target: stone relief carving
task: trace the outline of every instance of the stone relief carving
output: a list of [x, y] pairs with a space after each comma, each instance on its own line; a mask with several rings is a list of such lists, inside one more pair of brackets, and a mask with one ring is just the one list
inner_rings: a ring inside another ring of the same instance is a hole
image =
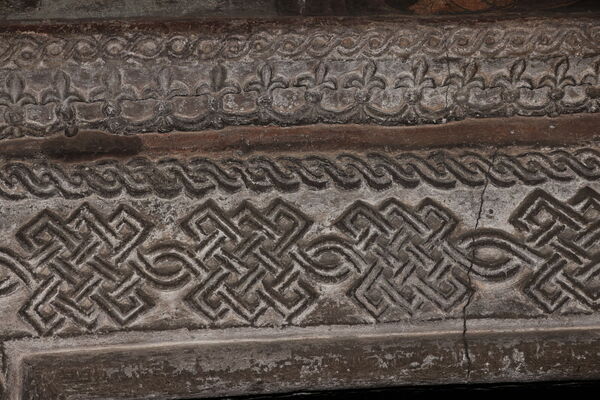
[[220, 38], [192, 34], [188, 35], [127, 33], [115, 36], [100, 35], [92, 40], [91, 36], [16, 34], [2, 41], [4, 47], [0, 54], [0, 138], [52, 135], [61, 131], [71, 136], [79, 129], [101, 129], [121, 134], [130, 133], [205, 130], [237, 125], [298, 125], [320, 123], [373, 123], [383, 125], [407, 125], [423, 123], [440, 123], [472, 117], [555, 115], [598, 111], [598, 24], [589, 20], [574, 24], [559, 20], [552, 26], [524, 22], [524, 26], [509, 29], [482, 24], [471, 28], [449, 24], [435, 27], [427, 24], [394, 30], [374, 23], [370, 29], [356, 31], [344, 26], [324, 32], [310, 27], [284, 32], [268, 29], [249, 34]]
[[151, 61], [167, 65], [171, 60], [181, 64], [196, 65], [206, 61], [217, 60], [229, 61], [300, 60], [316, 58], [327, 60], [382, 59], [392, 57], [403, 60], [415, 54], [434, 57], [498, 58], [530, 55], [534, 57], [598, 53], [600, 46], [597, 41], [600, 27], [593, 18], [580, 17], [573, 20], [556, 18], [549, 23], [534, 19], [524, 19], [518, 22], [498, 20], [492, 24], [476, 21], [469, 25], [445, 21], [433, 22], [396, 18], [393, 26], [386, 22], [370, 21], [354, 21], [350, 24], [330, 24], [325, 27], [317, 22], [305, 21], [300, 24], [291, 23], [286, 26], [259, 23], [245, 31], [234, 24], [228, 32], [216, 38], [209, 28], [199, 25], [197, 32], [174, 33], [150, 32], [135, 27], [118, 29], [118, 33], [106, 33], [100, 30], [93, 36], [79, 33], [37, 34], [29, 32], [3, 33], [0, 66], [4, 68], [32, 68], [44, 66], [71, 65], [105, 60], [129, 63]]
[[[565, 203], [540, 189], [534, 189], [516, 208], [509, 219], [517, 234], [489, 228], [459, 229], [463, 222], [450, 210], [428, 197], [414, 207], [390, 197], [375, 205], [358, 200], [339, 213], [331, 224], [332, 233], [306, 235], [315, 218], [280, 198], [261, 208], [246, 200], [234, 209], [224, 209], [213, 200], [203, 201], [176, 224], [186, 234], [186, 241], [153, 239], [161, 229], [139, 210], [121, 203], [108, 216], [86, 202], [68, 214], [47, 208], [18, 228], [14, 235], [22, 250], [0, 249], [0, 296], [29, 293], [18, 314], [40, 335], [142, 328], [136, 321], [166, 297], [176, 293], [186, 312], [200, 316], [204, 327], [302, 325], [310, 311], [323, 306], [318, 301], [324, 288], [350, 300], [364, 323], [426, 318], [429, 309], [455, 319], [474, 287], [470, 280], [496, 284], [519, 276], [523, 293], [542, 314], [581, 312], [593, 313], [600, 307], [597, 281], [600, 193], [586, 186]], [[172, 327], [183, 326], [177, 320], [185, 315], [171, 316]], [[334, 318], [336, 323], [353, 323], [341, 315]]]
[[167, 157], [155, 159], [139, 157], [128, 160], [104, 160], [71, 164], [57, 163], [49, 161], [7, 161], [0, 164], [0, 199], [13, 200], [61, 197], [71, 199], [85, 198], [94, 195], [105, 198], [113, 198], [124, 194], [137, 198], [142, 196], [203, 198], [218, 190], [234, 193], [247, 189], [257, 193], [270, 192], [292, 193], [304, 190], [324, 190], [331, 187], [351, 191], [360, 189], [385, 190], [393, 187], [414, 188], [423, 185], [448, 190], [462, 186], [483, 187], [487, 181], [498, 187], [512, 187], [516, 185], [532, 186], [554, 181], [568, 182], [578, 178], [596, 182], [600, 177], [600, 154], [595, 148], [588, 148], [533, 150], [510, 152], [502, 151], [494, 153], [493, 158], [474, 150], [442, 150], [419, 152], [354, 154], [345, 152], [334, 156], [327, 154], [272, 156], [257, 156], [246, 158]]
[[[351, 327], [464, 321], [466, 339], [467, 305], [473, 319], [550, 320], [599, 316], [598, 254], [600, 206], [600, 155], [594, 142], [575, 148], [541, 148], [505, 147], [491, 151], [463, 148], [411, 151], [276, 153], [248, 156], [155, 155], [142, 149], [137, 157], [61, 162], [52, 157], [0, 160], [0, 316], [11, 320], [0, 331], [6, 343], [24, 338], [104, 336], [186, 328], [204, 333], [229, 328], [304, 328], [340, 325]], [[261, 24], [221, 37], [200, 27], [184, 34], [138, 28], [113, 34], [81, 34], [76, 31], [0, 34], [0, 139], [77, 134], [79, 129], [95, 129], [121, 135], [177, 131], [198, 131], [242, 125], [263, 126], [333, 124], [415, 125], [483, 117], [553, 116], [600, 111], [600, 24], [587, 18], [575, 21], [557, 18], [550, 23], [533, 20], [459, 25], [451, 23], [389, 24], [371, 21], [355, 27], [342, 23], [329, 27]], [[484, 194], [504, 192], [491, 201], [498, 216], [489, 224], [480, 224]], [[4, 384], [4, 353], [0, 351], [0, 392]]]

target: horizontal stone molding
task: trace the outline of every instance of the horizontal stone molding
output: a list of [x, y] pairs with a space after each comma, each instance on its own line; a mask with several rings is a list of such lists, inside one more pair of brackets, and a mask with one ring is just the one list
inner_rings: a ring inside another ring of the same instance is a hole
[[[194, 332], [203, 336], [250, 329], [258, 334], [280, 332], [283, 346], [294, 346], [293, 331], [305, 329], [337, 337], [344, 331], [352, 347], [364, 348], [363, 357], [398, 357], [413, 348], [400, 337], [388, 340], [393, 353], [372, 350], [382, 342], [361, 339], [364, 332], [398, 326], [424, 327], [418, 337], [439, 335], [443, 347], [419, 356], [425, 363], [428, 355], [445, 353], [443, 365], [456, 371], [456, 381], [488, 381], [477, 365], [488, 351], [504, 353], [502, 326], [527, 325], [538, 342], [547, 328], [564, 329], [568, 325], [584, 336], [574, 342], [587, 362], [596, 362], [588, 346], [600, 307], [597, 286], [600, 201], [598, 147], [592, 142], [585, 146], [473, 148], [379, 152], [268, 153], [234, 157], [186, 152], [170, 157], [142, 151], [139, 156], [88, 161], [5, 159], [0, 164], [3, 195], [0, 199], [0, 321], [0, 333], [5, 351], [0, 360], [7, 375], [1, 379], [10, 393], [13, 378], [30, 398], [49, 398], [79, 386], [71, 374], [46, 375], [43, 366], [72, 356], [77, 364], [77, 350], [64, 356], [51, 347], [16, 364], [12, 343], [42, 344], [49, 340], [79, 340], [127, 335], [135, 341], [149, 332]], [[527, 379], [532, 376], [553, 378], [580, 376], [578, 372], [555, 369], [544, 362], [507, 369], [490, 379]], [[82, 357], [97, 372], [111, 366], [107, 358], [124, 360], [123, 350], [114, 350], [108, 344], [97, 349], [98, 358]], [[290, 370], [290, 386], [265, 386], [262, 391], [293, 390], [306, 376]], [[496, 335], [480, 349], [473, 327]], [[318, 340], [308, 346], [334, 356], [338, 350]], [[408, 366], [390, 370], [408, 381], [417, 379]], [[561, 354], [573, 336], [561, 341], [554, 335], [552, 351]], [[154, 350], [141, 347], [136, 363], [141, 369]], [[512, 332], [516, 349], [528, 334]], [[147, 392], [153, 395], [163, 389], [179, 394], [173, 386], [160, 386]], [[365, 385], [385, 384], [389, 381], [366, 377]], [[126, 376], [117, 379], [122, 388], [137, 380]], [[202, 382], [188, 393], [204, 395]], [[108, 390], [99, 384], [86, 387], [90, 390]], [[166, 359], [180, 353], [166, 349]], [[337, 370], [327, 362], [323, 372]], [[250, 389], [240, 381], [239, 392]], [[532, 358], [529, 347], [523, 358]], [[454, 333], [439, 331], [443, 325]]]
[[453, 57], [497, 58], [523, 56], [587, 55], [597, 53], [600, 49], [597, 41], [600, 30], [595, 16], [576, 15], [571, 17], [529, 18], [500, 17], [494, 18], [473, 18], [455, 17], [420, 19], [397, 17], [375, 18], [313, 18], [289, 19], [285, 25], [276, 20], [249, 20], [142, 23], [119, 23], [36, 26], [35, 33], [31, 27], [15, 25], [4, 28], [2, 34], [3, 43], [0, 66], [26, 68], [87, 63], [106, 60], [129, 63], [151, 61], [163, 64], [193, 65], [215, 60], [255, 61], [270, 60], [292, 61], [311, 59], [338, 60], [407, 58], [416, 54], [437, 57]]
[[[14, 321], [0, 334], [62, 335], [109, 331], [195, 327], [208, 329], [241, 326], [306, 326], [324, 324], [358, 324], [462, 318], [464, 308], [477, 296], [476, 316], [507, 316], [517, 318], [596, 313], [600, 306], [595, 287], [599, 200], [597, 151], [593, 148], [533, 150], [514, 149], [510, 152], [467, 150], [379, 155], [355, 155], [254, 158], [231, 160], [210, 159], [106, 161], [64, 165], [71, 177], [60, 184], [51, 162], [36, 172], [27, 171], [28, 162], [11, 162], [2, 167], [4, 187], [18, 182], [24, 196], [3, 197], [2, 234], [6, 243], [0, 246], [0, 301], [7, 305], [5, 315]], [[139, 165], [139, 171], [118, 172], [118, 165]], [[65, 188], [81, 188], [66, 196]]]
[[488, 183], [501, 187], [520, 185], [534, 186], [549, 182], [568, 182], [579, 178], [592, 182], [600, 180], [600, 153], [593, 147], [581, 148], [557, 148], [486, 152], [475, 149], [389, 153], [320, 153], [299, 155], [263, 155], [244, 158], [172, 157], [157, 158], [133, 157], [127, 160], [107, 159], [93, 162], [65, 163], [46, 161], [0, 161], [0, 198], [11, 200], [34, 198], [44, 199], [58, 197], [76, 199], [94, 196], [112, 198], [125, 194], [133, 197], [156, 196], [160, 198], [174, 198], [181, 196], [202, 199], [217, 190], [232, 193], [248, 190], [258, 193], [269, 192], [291, 193], [306, 190], [324, 190], [331, 188], [354, 191], [364, 188], [380, 191], [395, 187], [408, 189], [424, 185], [439, 189], [450, 190], [461, 187], [482, 187]]
[[475, 320], [469, 338], [471, 363], [469, 368], [462, 344], [462, 331], [459, 326], [436, 323], [438, 329], [430, 330], [419, 326], [407, 331], [405, 325], [391, 325], [384, 327], [353, 328], [338, 326], [333, 329], [307, 328], [302, 329], [221, 331], [211, 335], [203, 335], [196, 332], [150, 332], [142, 334], [110, 335], [100, 339], [89, 337], [68, 340], [10, 341], [5, 347], [12, 373], [8, 381], [10, 389], [7, 400], [29, 399], [38, 400], [70, 399], [85, 396], [92, 398], [109, 396], [115, 399], [131, 399], [141, 397], [207, 397], [334, 389], [395, 386], [415, 383], [428, 384], [522, 382], [534, 380], [559, 381], [565, 379], [597, 379], [599, 334], [597, 329], [582, 330], [536, 324], [534, 330], [526, 320], [491, 332]]
[[77, 33], [77, 27], [64, 33], [9, 31], [0, 40], [0, 140], [24, 136], [73, 135], [80, 129], [100, 129], [119, 134], [179, 131], [199, 131], [241, 125], [290, 125], [357, 123], [395, 126], [445, 122], [473, 117], [550, 116], [598, 111], [600, 85], [598, 78], [600, 28], [595, 19], [552, 18], [477, 22], [407, 22], [401, 19], [352, 23], [352, 19], [328, 23], [291, 24], [285, 28], [262, 22], [253, 27], [231, 24], [228, 33], [206, 31], [208, 22], [178, 33], [140, 28], [108, 34], [108, 28], [97, 27], [97, 35]]
[[280, 20], [250, 20], [60, 25], [3, 25], [0, 30], [0, 399], [113, 398], [227, 395], [413, 383], [494, 382], [509, 380], [597, 378], [598, 317], [600, 312], [600, 156], [597, 131], [600, 93], [600, 22], [592, 13], [586, 17], [506, 18], [316, 18]]

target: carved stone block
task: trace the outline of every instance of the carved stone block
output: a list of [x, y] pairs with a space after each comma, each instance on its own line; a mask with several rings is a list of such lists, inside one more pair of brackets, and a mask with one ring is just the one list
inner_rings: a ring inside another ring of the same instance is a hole
[[600, 26], [596, 17], [487, 21], [380, 19], [292, 20], [287, 25], [266, 20], [167, 24], [98, 25], [65, 29], [13, 27], [0, 34], [0, 395], [4, 399], [175, 398], [409, 384], [578, 379], [598, 378], [600, 297], [600, 148], [597, 140]]

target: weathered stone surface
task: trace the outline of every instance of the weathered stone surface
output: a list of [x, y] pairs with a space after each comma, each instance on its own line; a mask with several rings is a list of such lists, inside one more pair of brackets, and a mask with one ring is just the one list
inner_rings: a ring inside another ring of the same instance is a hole
[[600, 30], [596, 17], [536, 18], [517, 20], [481, 20], [466, 24], [453, 20], [416, 21], [412, 19], [337, 19], [333, 20], [305, 19], [282, 24], [267, 20], [158, 24], [109, 24], [105, 26], [53, 27], [32, 31], [28, 26], [12, 28], [0, 36], [0, 139], [28, 136], [46, 136], [64, 132], [71, 136], [79, 129], [100, 129], [119, 134], [162, 131], [195, 131], [241, 125], [304, 125], [318, 123], [351, 123], [389, 125], [412, 125], [424, 123], [440, 123], [472, 117], [544, 116], [598, 111], [598, 38]]
[[543, 18], [486, 20], [342, 19], [204, 21], [193, 23], [4, 27], [0, 42], [0, 350], [0, 395], [1, 399], [170, 398], [408, 384], [598, 378], [598, 319], [600, 315], [600, 149], [598, 133], [598, 18]]
[[[101, 396], [129, 397], [132, 385], [143, 385], [135, 395], [206, 395], [209, 386], [220, 394], [436, 381], [436, 368], [453, 369], [454, 378], [444, 374], [444, 382], [580, 377], [577, 373], [549, 366], [545, 349], [535, 363], [528, 343], [562, 328], [592, 326], [599, 311], [597, 273], [600, 154], [593, 140], [584, 146], [515, 146], [389, 151], [338, 151], [301, 153], [274, 151], [244, 155], [230, 153], [159, 152], [147, 150], [136, 156], [70, 161], [53, 160], [44, 155], [25, 158], [6, 158], [0, 165], [0, 235], [4, 238], [0, 252], [0, 336], [4, 337], [9, 394], [15, 398], [58, 398], [59, 394]], [[568, 335], [553, 345], [561, 355], [569, 345], [586, 362], [595, 362], [597, 355], [591, 348], [595, 333]], [[507, 366], [478, 366], [488, 352], [507, 354]], [[196, 380], [181, 389], [181, 382], [163, 383], [154, 374]], [[340, 367], [352, 363], [339, 379], [315, 381], [311, 374], [341, 374]], [[512, 350], [501, 350], [520, 341], [520, 333], [505, 334], [517, 328], [535, 333]], [[351, 353], [360, 359], [381, 358], [376, 365], [353, 363]], [[91, 353], [76, 343], [74, 336], [98, 349]], [[237, 345], [236, 335], [249, 335], [249, 343]], [[58, 371], [47, 373], [50, 364], [66, 365]], [[280, 378], [268, 371], [288, 368]], [[247, 364], [228, 354], [242, 354]], [[130, 366], [113, 367], [111, 359]], [[270, 343], [274, 340], [283, 347], [278, 351]], [[68, 368], [86, 375], [73, 376]], [[429, 336], [435, 345], [422, 342]], [[154, 363], [168, 370], [154, 370]], [[256, 387], [254, 379], [266, 379]]]
[[[254, 331], [220, 331], [211, 336], [177, 332], [158, 334], [109, 336], [102, 340], [71, 340], [66, 350], [62, 340], [40, 341], [34, 344], [23, 341], [10, 343], [8, 348], [23, 375], [11, 377], [10, 383], [18, 388], [23, 384], [22, 399], [61, 398], [139, 398], [140, 393], [158, 398], [182, 398], [285, 391], [380, 386], [395, 386], [403, 384], [431, 384], [463, 382], [494, 382], [500, 379], [515, 381], [577, 379], [598, 379], [597, 362], [598, 332], [592, 329], [583, 332], [579, 329], [556, 329], [543, 334], [521, 324], [506, 325], [502, 336], [474, 329], [470, 337], [471, 368], [467, 369], [461, 339], [461, 332], [457, 327], [439, 334], [416, 329], [406, 332], [406, 327], [396, 326], [349, 330], [338, 326], [334, 332], [311, 328], [284, 332], [265, 330], [267, 338]], [[449, 328], [438, 323], [439, 328]]]

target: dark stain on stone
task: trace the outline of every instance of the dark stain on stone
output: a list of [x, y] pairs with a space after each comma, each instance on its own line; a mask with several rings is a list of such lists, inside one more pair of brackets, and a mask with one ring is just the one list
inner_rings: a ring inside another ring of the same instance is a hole
[[593, 114], [583, 114], [549, 118], [514, 117], [508, 118], [471, 119], [443, 124], [399, 127], [386, 127], [371, 125], [313, 125], [290, 127], [232, 127], [217, 131], [189, 132], [178, 132], [166, 134], [151, 134], [139, 135], [144, 145], [144, 152], [167, 154], [174, 151], [178, 153], [232, 153], [238, 155], [246, 155], [257, 152], [277, 153], [282, 152], [343, 151], [401, 151], [439, 148], [505, 146], [521, 145], [550, 146], [580, 145], [600, 141], [596, 128], [599, 118]]
[[98, 159], [106, 156], [115, 157], [126, 157], [138, 154], [142, 148], [142, 140], [137, 136], [120, 136], [94, 131], [84, 131], [73, 137], [66, 137], [62, 136], [50, 138], [42, 143], [40, 147], [40, 153], [50, 159], [54, 159], [68, 162], [71, 161], [77, 162]]
[[599, 142], [600, 138], [597, 132], [598, 116], [593, 114], [581, 114], [547, 118], [516, 117], [508, 118], [473, 119], [437, 125], [386, 127], [371, 125], [312, 125], [292, 127], [230, 127], [219, 131], [152, 133], [124, 136], [96, 131], [82, 131], [73, 137], [57, 136], [46, 138], [23, 138], [0, 141], [0, 159], [20, 159], [45, 158], [68, 162], [77, 162], [105, 158], [124, 158], [142, 154], [203, 154], [226, 153], [236, 155], [247, 155], [258, 152], [275, 153], [288, 153], [322, 151], [398, 151], [461, 147], [511, 146], [515, 145], [552, 146], [580, 145]]

